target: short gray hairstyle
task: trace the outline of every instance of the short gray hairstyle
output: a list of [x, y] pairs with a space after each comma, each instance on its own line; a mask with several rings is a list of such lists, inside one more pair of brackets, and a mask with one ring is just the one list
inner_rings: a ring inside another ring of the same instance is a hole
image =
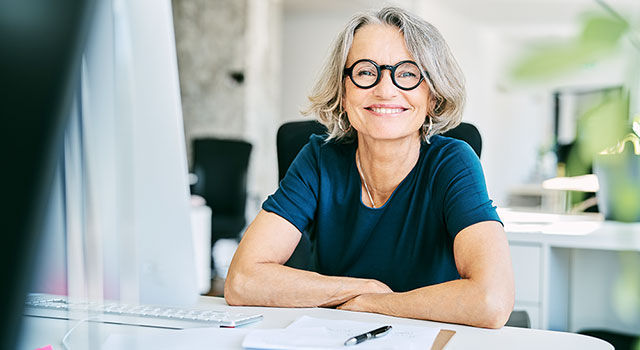
[[[303, 113], [307, 115], [316, 114], [320, 122], [328, 128], [330, 139], [349, 141], [355, 138], [355, 131], [351, 128], [342, 105], [342, 97], [344, 93], [344, 70], [347, 58], [356, 30], [369, 24], [382, 24], [397, 27], [404, 36], [406, 47], [420, 68], [429, 89], [431, 100], [430, 107], [420, 132], [423, 139], [428, 142], [431, 135], [443, 133], [455, 127], [460, 123], [465, 101], [464, 77], [462, 72], [440, 32], [432, 25], [424, 20], [402, 9], [395, 7], [386, 7], [378, 11], [363, 12], [354, 15], [334, 42], [331, 52], [309, 97], [310, 105]], [[428, 128], [430, 120], [433, 128]]]

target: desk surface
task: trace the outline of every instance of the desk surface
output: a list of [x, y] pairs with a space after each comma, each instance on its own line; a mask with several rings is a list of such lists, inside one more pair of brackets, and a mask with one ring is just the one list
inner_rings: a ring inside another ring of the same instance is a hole
[[[598, 339], [571, 333], [505, 327], [497, 330], [493, 330], [433, 322], [399, 318], [381, 315], [322, 308], [293, 308], [229, 307], [222, 298], [201, 297], [198, 307], [206, 309], [231, 311], [240, 309], [244, 312], [255, 312], [264, 314], [264, 320], [247, 326], [246, 329], [266, 329], [283, 328], [302, 315], [328, 319], [352, 320], [401, 324], [420, 325], [455, 330], [456, 334], [447, 345], [446, 350], [467, 349], [521, 349], [544, 350], [561, 349], [601, 350], [614, 349], [611, 345]], [[23, 342], [18, 349], [31, 350], [51, 344], [54, 349], [62, 349], [61, 340], [68, 330], [78, 323], [73, 321], [32, 317], [24, 317]], [[177, 332], [170, 330], [160, 330], [151, 328], [106, 324], [101, 324], [100, 329], [98, 338], [91, 348], [99, 349], [111, 333], [132, 333]], [[216, 349], [241, 349], [240, 345], [246, 332], [234, 332], [222, 328], [219, 332], [228, 331], [234, 335], [214, 344]], [[86, 337], [81, 331], [75, 332], [68, 339]]]

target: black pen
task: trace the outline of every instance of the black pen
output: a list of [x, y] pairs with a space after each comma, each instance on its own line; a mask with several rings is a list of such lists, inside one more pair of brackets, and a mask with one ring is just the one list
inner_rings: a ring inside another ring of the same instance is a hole
[[354, 345], [358, 344], [366, 340], [381, 337], [387, 334], [391, 330], [392, 326], [384, 326], [371, 331], [366, 333], [349, 338], [344, 343], [345, 346]]

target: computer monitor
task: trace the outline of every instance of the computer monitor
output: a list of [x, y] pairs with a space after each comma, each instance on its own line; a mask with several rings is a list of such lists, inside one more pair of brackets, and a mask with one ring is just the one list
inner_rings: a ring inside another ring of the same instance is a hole
[[[83, 57], [70, 120], [65, 133], [64, 154], [60, 161], [60, 177], [51, 201], [49, 238], [43, 241], [54, 242], [42, 249], [44, 271], [40, 272], [33, 288], [34, 292], [57, 292], [49, 289], [58, 284], [66, 285], [66, 291], [70, 299], [106, 299], [134, 303], [169, 305], [190, 305], [197, 301], [198, 291], [191, 229], [187, 163], [171, 6], [170, 0], [151, 0], [129, 1], [98, 2]], [[66, 269], [62, 272], [46, 271], [55, 267], [61, 258]], [[56, 246], [62, 253], [45, 253]]]
[[3, 169], [0, 184], [3, 202], [2, 219], [2, 243], [0, 247], [0, 278], [4, 286], [0, 290], [0, 349], [11, 349], [15, 347], [20, 328], [25, 295], [32, 277], [37, 243], [41, 240], [47, 197], [54, 175], [55, 161], [62, 135], [62, 129], [68, 118], [70, 95], [70, 83], [77, 74], [73, 66], [80, 56], [80, 47], [86, 36], [86, 23], [92, 0], [61, 0], [56, 2], [44, 1], [0, 1], [0, 101], [1, 127], [0, 149]]

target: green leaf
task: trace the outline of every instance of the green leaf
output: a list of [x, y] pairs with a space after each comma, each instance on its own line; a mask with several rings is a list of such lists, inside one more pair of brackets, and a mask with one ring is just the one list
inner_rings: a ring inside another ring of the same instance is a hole
[[628, 23], [624, 21], [615, 18], [599, 16], [589, 16], [584, 25], [580, 39], [581, 44], [590, 46], [595, 45], [604, 48], [612, 48], [629, 29]]
[[582, 158], [590, 161], [593, 156], [609, 147], [614, 146], [627, 134], [627, 128], [628, 102], [626, 97], [620, 95], [616, 95], [607, 99], [586, 113], [579, 119], [578, 126], [578, 135], [577, 140]]
[[556, 45], [546, 44], [517, 62], [511, 72], [512, 77], [518, 80], [530, 80], [554, 77], [563, 73], [567, 73], [594, 62], [614, 53], [622, 36], [630, 29], [627, 22], [614, 18], [597, 15], [586, 17], [580, 37], [564, 45]]
[[569, 72], [597, 60], [603, 56], [601, 50], [597, 49], [593, 49], [583, 45], [571, 44], [562, 46], [548, 46], [537, 52], [521, 60], [512, 71], [512, 75], [515, 79], [522, 80], [528, 80], [553, 77]]

